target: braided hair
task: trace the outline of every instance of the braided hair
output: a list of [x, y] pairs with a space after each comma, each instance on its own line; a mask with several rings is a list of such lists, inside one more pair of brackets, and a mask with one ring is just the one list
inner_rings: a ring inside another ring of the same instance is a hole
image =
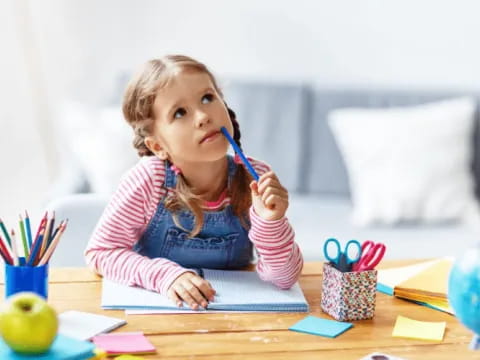
[[[250, 183], [253, 178], [243, 165], [238, 164], [229, 191], [231, 198], [231, 204], [233, 212], [240, 220], [245, 229], [249, 227], [249, 216], [248, 212], [252, 202], [250, 192]], [[234, 134], [233, 139], [241, 150], [241, 141], [240, 143], [241, 134], [239, 124], [236, 118], [236, 114], [227, 106], [228, 113], [234, 128]]]

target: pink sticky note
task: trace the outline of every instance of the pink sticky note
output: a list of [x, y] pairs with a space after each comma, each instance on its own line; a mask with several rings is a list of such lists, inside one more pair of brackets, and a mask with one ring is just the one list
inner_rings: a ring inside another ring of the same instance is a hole
[[143, 334], [142, 332], [125, 332], [121, 333], [105, 334], [92, 337], [92, 342], [99, 348], [104, 350], [109, 354], [142, 354], [155, 353], [156, 351], [155, 347], [150, 342]]

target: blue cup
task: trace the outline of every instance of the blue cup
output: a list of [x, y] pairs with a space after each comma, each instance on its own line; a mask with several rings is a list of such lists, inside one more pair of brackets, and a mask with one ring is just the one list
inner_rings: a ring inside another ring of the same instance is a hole
[[48, 294], [48, 264], [37, 266], [25, 266], [25, 258], [19, 258], [20, 265], [16, 266], [5, 264], [5, 297], [8, 297], [19, 292], [33, 292], [47, 300]]

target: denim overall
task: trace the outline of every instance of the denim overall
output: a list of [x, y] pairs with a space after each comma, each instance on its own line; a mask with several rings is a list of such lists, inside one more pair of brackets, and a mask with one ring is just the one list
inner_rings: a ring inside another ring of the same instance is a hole
[[[204, 222], [201, 232], [192, 238], [188, 238], [188, 232], [176, 226], [169, 210], [165, 209], [163, 201], [160, 201], [156, 211], [143, 235], [133, 248], [139, 254], [152, 258], [162, 257], [173, 261], [186, 268], [199, 269], [203, 268], [220, 269], [239, 269], [245, 267], [251, 262], [253, 254], [253, 246], [248, 237], [248, 230], [242, 227], [240, 220], [233, 214], [230, 204], [220, 211], [204, 211]], [[194, 225], [194, 216], [189, 210], [182, 210], [177, 213], [177, 219], [184, 229], [190, 231]], [[175, 188], [177, 175], [170, 169], [170, 165], [167, 161], [166, 165], [165, 186], [171, 189]], [[230, 188], [232, 178], [237, 168], [232, 156], [228, 155], [228, 187]]]

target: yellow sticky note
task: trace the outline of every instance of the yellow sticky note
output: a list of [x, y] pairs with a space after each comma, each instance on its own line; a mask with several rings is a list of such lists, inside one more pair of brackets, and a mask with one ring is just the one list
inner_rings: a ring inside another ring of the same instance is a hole
[[142, 360], [145, 358], [131, 355], [121, 355], [116, 357], [115, 356], [115, 360]]
[[103, 350], [99, 348], [95, 348], [93, 351], [95, 355], [88, 360], [102, 360], [107, 358], [107, 353]]
[[446, 326], [446, 322], [429, 322], [419, 321], [407, 318], [399, 315], [397, 318], [392, 334], [393, 337], [398, 337], [416, 339], [435, 341], [442, 341], [444, 334]]

